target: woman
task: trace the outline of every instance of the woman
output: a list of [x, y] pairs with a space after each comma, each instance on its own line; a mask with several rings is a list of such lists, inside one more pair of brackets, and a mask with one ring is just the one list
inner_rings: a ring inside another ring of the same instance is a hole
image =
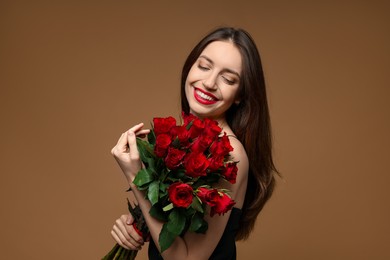
[[[188, 57], [183, 67], [181, 83], [181, 90], [182, 110], [186, 113], [192, 113], [201, 118], [211, 118], [218, 121], [219, 125], [228, 136], [233, 148], [231, 155], [238, 163], [238, 171], [236, 183], [232, 185], [227, 182], [222, 182], [218, 185], [230, 190], [232, 199], [236, 201], [235, 208], [222, 216], [206, 217], [209, 227], [205, 235], [188, 232], [182, 237], [177, 237], [173, 244], [159, 256], [158, 239], [163, 223], [151, 217], [148, 213], [151, 206], [149, 201], [145, 200], [143, 192], [138, 190], [132, 182], [141, 166], [135, 138], [146, 134], [150, 131], [144, 128], [142, 123], [131, 128], [121, 136], [116, 146], [112, 149], [112, 153], [123, 171], [131, 187], [144, 215], [151, 234], [151, 241], [149, 247], [149, 259], [216, 259], [236, 259], [235, 240], [246, 239], [254, 227], [256, 217], [272, 194], [275, 183], [274, 174], [276, 170], [272, 159], [270, 121], [264, 80], [260, 57], [256, 47], [250, 35], [242, 29], [226, 28], [219, 28], [208, 35], [197, 44]], [[143, 244], [142, 238], [136, 233], [130, 224], [134, 220], [128, 215], [124, 215], [116, 221], [111, 233], [114, 239], [122, 246], [129, 249], [140, 249]]]

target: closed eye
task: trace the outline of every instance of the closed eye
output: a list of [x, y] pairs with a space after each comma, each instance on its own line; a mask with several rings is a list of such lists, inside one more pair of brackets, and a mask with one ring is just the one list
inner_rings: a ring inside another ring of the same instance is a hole
[[210, 69], [207, 67], [203, 67], [205, 66], [198, 65], [198, 68], [201, 70], [206, 71]]
[[229, 85], [233, 85], [237, 82], [235, 80], [231, 80], [223, 76], [222, 75], [223, 80]]

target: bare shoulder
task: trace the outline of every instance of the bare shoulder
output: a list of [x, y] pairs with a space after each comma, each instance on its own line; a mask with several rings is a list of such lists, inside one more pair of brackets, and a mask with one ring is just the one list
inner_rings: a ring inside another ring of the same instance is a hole
[[235, 137], [229, 136], [229, 141], [234, 150], [230, 154], [233, 161], [237, 162], [237, 175], [235, 184], [230, 184], [228, 188], [232, 193], [232, 197], [236, 202], [236, 207], [241, 208], [243, 205], [245, 197], [248, 178], [249, 165], [249, 161], [244, 147], [242, 143]]
[[231, 158], [235, 161], [239, 161], [238, 166], [244, 170], [247, 169], [248, 165], [248, 159], [247, 154], [243, 145], [236, 137], [232, 136], [228, 136], [229, 138], [230, 143], [233, 148], [233, 150], [230, 154]]

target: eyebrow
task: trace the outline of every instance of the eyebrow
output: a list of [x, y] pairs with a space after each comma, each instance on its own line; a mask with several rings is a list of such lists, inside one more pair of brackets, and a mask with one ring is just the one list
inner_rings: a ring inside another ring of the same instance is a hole
[[[223, 71], [225, 71], [229, 73], [235, 74], [238, 78], [240, 78], [240, 74], [237, 72], [228, 68], [224, 68]], [[205, 59], [213, 65], [214, 65], [214, 62], [208, 57], [204, 55], [200, 55], [202, 56], [199, 56], [199, 58], [203, 58]]]

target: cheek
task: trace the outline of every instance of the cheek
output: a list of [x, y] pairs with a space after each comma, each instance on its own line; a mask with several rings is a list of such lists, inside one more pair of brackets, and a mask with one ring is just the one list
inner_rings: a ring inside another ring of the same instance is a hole
[[231, 102], [232, 102], [236, 101], [238, 93], [238, 86], [237, 88], [233, 90], [233, 89], [230, 90], [225, 93], [225, 95], [226, 99], [230, 101]]
[[196, 65], [193, 65], [190, 70], [187, 76], [187, 83], [191, 84], [192, 83], [202, 80], [204, 77], [204, 72], [200, 71], [197, 67]]
[[187, 77], [187, 81], [189, 77], [190, 78], [194, 71], [194, 66], [193, 64], [189, 71]]

